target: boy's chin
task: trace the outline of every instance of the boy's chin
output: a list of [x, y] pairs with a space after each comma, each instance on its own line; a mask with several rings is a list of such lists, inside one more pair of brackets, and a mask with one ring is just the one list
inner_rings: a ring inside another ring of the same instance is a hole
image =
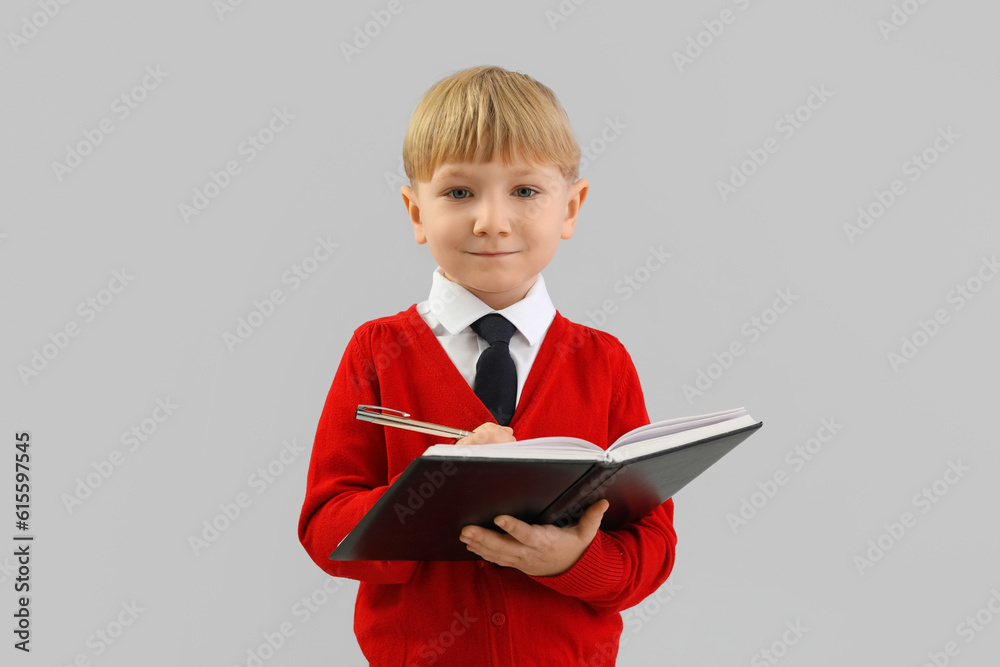
[[537, 276], [529, 280], [517, 283], [497, 283], [487, 282], [466, 284], [462, 285], [469, 291], [485, 301], [484, 297], [505, 299], [513, 296], [517, 299], [522, 298], [533, 285]]
[[503, 294], [517, 289], [523, 285], [528, 284], [533, 284], [537, 276], [533, 276], [529, 279], [522, 281], [515, 279], [503, 279], [475, 276], [467, 276], [451, 274], [444, 270], [444, 276], [450, 281], [462, 286], [471, 292], [477, 292], [487, 294]]

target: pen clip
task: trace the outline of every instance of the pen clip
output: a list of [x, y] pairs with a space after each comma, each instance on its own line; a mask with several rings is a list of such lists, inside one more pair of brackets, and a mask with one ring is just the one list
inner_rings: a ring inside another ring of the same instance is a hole
[[[362, 413], [372, 416], [389, 413], [394, 413], [402, 417], [411, 417], [410, 413], [399, 410], [372, 405], [358, 405], [356, 412], [356, 418], [360, 418], [363, 419]], [[373, 412], [377, 410], [381, 412]]]

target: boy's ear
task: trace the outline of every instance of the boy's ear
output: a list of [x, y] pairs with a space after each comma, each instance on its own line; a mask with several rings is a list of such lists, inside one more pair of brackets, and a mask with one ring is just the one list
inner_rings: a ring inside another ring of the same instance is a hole
[[427, 241], [420, 218], [420, 214], [419, 205], [416, 200], [416, 194], [409, 184], [401, 186], [401, 195], [414, 228], [415, 241], [419, 244], [425, 244]]
[[587, 196], [589, 189], [589, 182], [585, 179], [580, 179], [569, 186], [566, 216], [564, 219], [561, 236], [562, 239], [568, 239], [572, 237], [574, 232], [577, 218], [581, 207]]

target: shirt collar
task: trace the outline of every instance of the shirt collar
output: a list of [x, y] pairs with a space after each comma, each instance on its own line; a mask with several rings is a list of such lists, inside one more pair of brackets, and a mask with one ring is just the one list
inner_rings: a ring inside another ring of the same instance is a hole
[[510, 321], [532, 346], [537, 345], [544, 335], [552, 321], [556, 311], [548, 294], [543, 277], [540, 273], [535, 282], [523, 299], [502, 310], [495, 311], [459, 284], [448, 280], [439, 267], [434, 271], [428, 303], [428, 307], [450, 334], [455, 335], [467, 328], [482, 316], [494, 312], [498, 312]]

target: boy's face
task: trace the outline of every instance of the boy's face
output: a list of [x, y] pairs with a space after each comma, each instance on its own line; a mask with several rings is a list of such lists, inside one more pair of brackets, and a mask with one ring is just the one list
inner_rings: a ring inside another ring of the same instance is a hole
[[554, 255], [560, 240], [572, 237], [579, 209], [586, 197], [589, 184], [583, 179], [571, 184], [556, 166], [513, 162], [506, 166], [494, 161], [487, 163], [445, 163], [435, 170], [429, 182], [415, 181], [412, 186], [402, 186], [402, 195], [412, 221], [417, 243], [426, 244], [447, 278], [461, 285], [493, 309], [500, 310], [522, 299]]

